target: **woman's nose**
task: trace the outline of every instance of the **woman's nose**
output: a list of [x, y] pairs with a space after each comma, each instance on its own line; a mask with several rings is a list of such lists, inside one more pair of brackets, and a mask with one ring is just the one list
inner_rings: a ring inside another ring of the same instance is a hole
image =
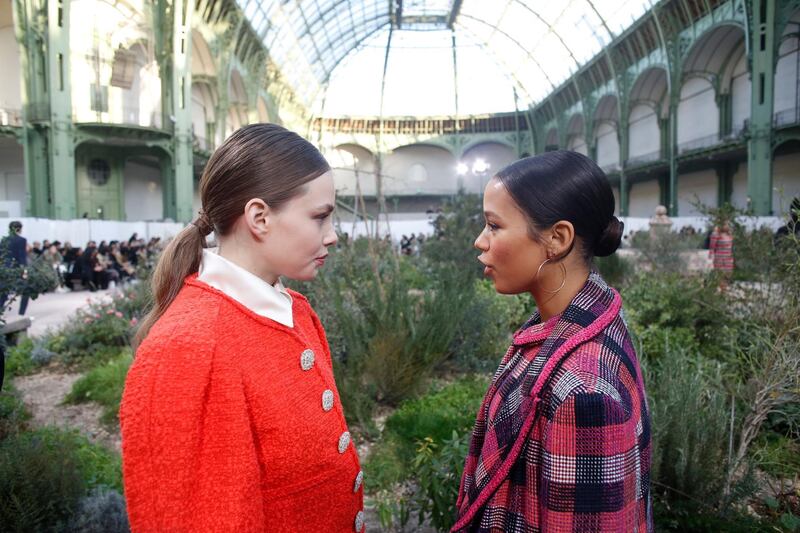
[[474, 242], [474, 247], [482, 251], [486, 251], [488, 248], [484, 234], [486, 230], [482, 230]]

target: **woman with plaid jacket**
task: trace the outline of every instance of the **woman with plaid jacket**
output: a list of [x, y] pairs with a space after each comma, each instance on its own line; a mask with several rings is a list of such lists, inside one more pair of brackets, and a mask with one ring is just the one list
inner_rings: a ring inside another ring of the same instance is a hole
[[621, 298], [592, 267], [593, 256], [610, 256], [619, 246], [624, 225], [614, 216], [614, 197], [607, 178], [592, 160], [575, 152], [559, 151], [519, 160], [500, 171], [484, 188], [485, 227], [475, 242], [487, 276], [492, 279], [498, 292], [505, 294], [532, 293], [538, 311], [518, 330], [494, 377], [478, 413], [457, 502], [457, 519], [452, 532], [514, 532], [653, 531], [650, 488], [650, 417], [639, 364], [621, 310]]

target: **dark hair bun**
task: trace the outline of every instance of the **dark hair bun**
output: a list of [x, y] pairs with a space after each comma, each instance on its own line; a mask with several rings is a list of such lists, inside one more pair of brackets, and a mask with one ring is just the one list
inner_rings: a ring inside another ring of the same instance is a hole
[[619, 220], [615, 215], [611, 219], [595, 244], [593, 252], [596, 257], [605, 257], [614, 253], [619, 247], [622, 238], [624, 227], [624, 223]]

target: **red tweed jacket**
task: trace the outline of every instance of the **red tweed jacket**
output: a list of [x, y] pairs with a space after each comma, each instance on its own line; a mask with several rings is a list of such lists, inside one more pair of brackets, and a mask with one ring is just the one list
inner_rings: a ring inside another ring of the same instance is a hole
[[330, 354], [322, 326], [304, 296], [292, 291], [294, 325], [293, 329], [254, 313], [221, 292], [197, 280], [194, 274], [142, 343], [127, 378], [120, 411], [124, 485], [132, 532], [234, 532], [239, 533], [310, 532], [361, 533], [363, 529], [363, 489], [358, 457], [349, 436], [334, 378]]
[[639, 364], [622, 316], [620, 296], [593, 271], [587, 282], [561, 316], [541, 325], [538, 313], [515, 334], [512, 346], [504, 357], [478, 413], [457, 502], [458, 514], [452, 532], [565, 532], [626, 531], [649, 532], [653, 530], [649, 477], [650, 467], [650, 419]]

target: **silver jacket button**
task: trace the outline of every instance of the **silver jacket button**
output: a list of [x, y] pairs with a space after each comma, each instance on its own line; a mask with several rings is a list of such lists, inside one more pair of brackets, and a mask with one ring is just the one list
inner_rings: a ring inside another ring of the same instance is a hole
[[351, 437], [349, 432], [345, 431], [340, 435], [338, 443], [338, 451], [341, 455], [346, 451], [350, 443]]
[[301, 354], [300, 361], [301, 367], [304, 371], [308, 371], [313, 367], [315, 360], [315, 355], [312, 349], [305, 349]]
[[333, 408], [334, 402], [334, 395], [332, 390], [326, 389], [322, 394], [322, 407], [325, 412], [329, 411]]
[[365, 524], [364, 519], [364, 515], [363, 511], [359, 511], [356, 516], [354, 525], [356, 533], [360, 533], [363, 529]]
[[357, 475], [355, 479], [353, 491], [354, 493], [358, 491], [362, 484], [364, 475], [363, 470], [360, 470]]

